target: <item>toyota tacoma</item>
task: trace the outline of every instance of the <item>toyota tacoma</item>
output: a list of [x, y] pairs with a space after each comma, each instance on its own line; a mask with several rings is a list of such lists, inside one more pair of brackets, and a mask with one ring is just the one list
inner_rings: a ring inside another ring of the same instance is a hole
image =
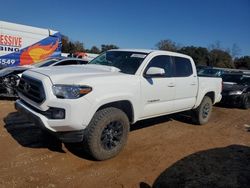
[[216, 78], [198, 77], [193, 59], [189, 56], [182, 54], [167, 51], [149, 50], [118, 49], [105, 52], [86, 65], [80, 66], [76, 65], [52, 67], [46, 67], [28, 70], [23, 74], [18, 87], [18, 92], [20, 99], [16, 101], [15, 105], [17, 110], [29, 117], [29, 119], [42, 128], [48, 130], [58, 137], [63, 142], [80, 142], [93, 157], [98, 160], [104, 160], [115, 156], [121, 151], [126, 143], [131, 124], [141, 120], [164, 115], [190, 110], [193, 112], [193, 118], [198, 125], [207, 123], [212, 111], [212, 105], [220, 101], [221, 99], [222, 82], [221, 78]]

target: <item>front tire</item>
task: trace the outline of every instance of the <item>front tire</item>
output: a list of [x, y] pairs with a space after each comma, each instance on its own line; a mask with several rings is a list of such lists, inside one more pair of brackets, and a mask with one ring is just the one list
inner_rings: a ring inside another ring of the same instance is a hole
[[124, 112], [116, 108], [110, 107], [108, 108], [102, 109], [96, 112], [90, 123], [86, 129], [85, 140], [88, 153], [92, 156], [97, 160], [105, 160], [111, 158], [115, 156], [122, 150], [126, 143], [129, 131], [129, 121], [127, 116]]
[[202, 125], [207, 123], [211, 115], [212, 111], [212, 101], [210, 97], [206, 96], [205, 96], [202, 101], [198, 108], [194, 110], [194, 114], [193, 119], [194, 123], [199, 124], [197, 125]]

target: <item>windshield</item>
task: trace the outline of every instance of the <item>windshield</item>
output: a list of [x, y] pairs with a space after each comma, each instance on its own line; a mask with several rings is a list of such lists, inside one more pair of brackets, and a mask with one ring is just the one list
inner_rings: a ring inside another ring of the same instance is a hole
[[57, 59], [50, 59], [48, 60], [42, 61], [33, 65], [33, 66], [38, 68], [39, 67], [44, 67], [49, 66], [58, 61]]
[[250, 76], [240, 75], [223, 75], [222, 78], [224, 82], [231, 82], [243, 85], [250, 85]]
[[122, 73], [131, 74], [135, 74], [137, 70], [145, 58], [148, 54], [146, 53], [135, 52], [117, 51], [109, 51], [105, 52], [96, 58], [92, 60], [89, 64], [95, 64], [99, 65], [112, 66], [118, 68]]

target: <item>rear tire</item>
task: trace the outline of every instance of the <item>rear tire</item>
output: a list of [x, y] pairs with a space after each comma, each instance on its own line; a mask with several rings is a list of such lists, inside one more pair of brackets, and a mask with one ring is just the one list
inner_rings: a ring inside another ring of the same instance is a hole
[[111, 158], [115, 156], [122, 150], [126, 143], [129, 131], [129, 122], [128, 118], [124, 112], [116, 108], [110, 107], [108, 108], [102, 109], [96, 112], [90, 123], [86, 129], [85, 136], [85, 143], [87, 148], [87, 152], [93, 157], [97, 160], [105, 160]]
[[207, 123], [211, 115], [212, 109], [212, 101], [210, 97], [206, 96], [205, 96], [202, 101], [200, 105], [199, 105], [197, 109], [194, 110], [194, 113], [193, 120], [195, 124], [202, 125]]
[[246, 109], [250, 108], [250, 94], [249, 93], [245, 94], [245, 96], [243, 98], [242, 108], [245, 109]]

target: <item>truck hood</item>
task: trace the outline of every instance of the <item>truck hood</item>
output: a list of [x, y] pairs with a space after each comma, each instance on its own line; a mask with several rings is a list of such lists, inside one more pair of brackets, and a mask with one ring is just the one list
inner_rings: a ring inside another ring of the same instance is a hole
[[88, 65], [75, 65], [63, 66], [47, 67], [31, 69], [30, 71], [42, 74], [50, 78], [53, 83], [72, 83], [76, 84], [80, 80], [92, 77], [98, 77], [114, 75], [119, 74], [120, 76], [120, 69], [116, 68], [117, 67], [98, 65], [90, 64]]

